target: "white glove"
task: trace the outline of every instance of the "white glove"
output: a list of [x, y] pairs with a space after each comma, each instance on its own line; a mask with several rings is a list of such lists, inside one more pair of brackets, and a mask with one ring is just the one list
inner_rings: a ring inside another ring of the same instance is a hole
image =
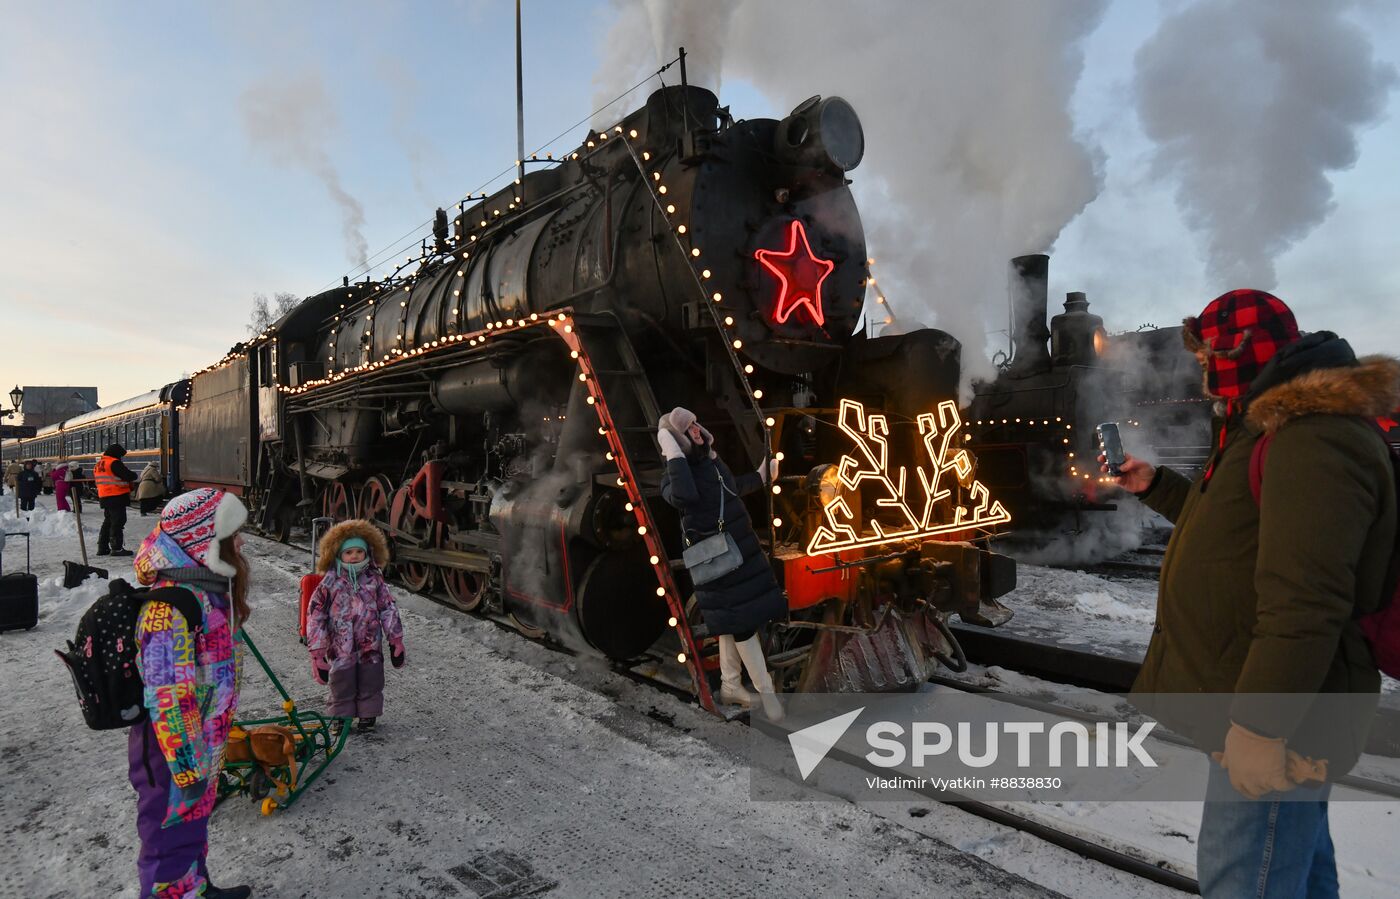
[[668, 429], [662, 428], [657, 431], [657, 439], [664, 457], [668, 460], [684, 458], [684, 452], [673, 433]]
[[762, 482], [765, 484], [771, 484], [777, 476], [779, 467], [779, 462], [775, 459], [770, 459], [766, 466], [760, 466], [757, 470]]

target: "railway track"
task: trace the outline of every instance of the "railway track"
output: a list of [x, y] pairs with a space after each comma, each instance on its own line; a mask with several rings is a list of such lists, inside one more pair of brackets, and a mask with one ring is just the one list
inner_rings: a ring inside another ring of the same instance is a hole
[[[923, 790], [914, 791], [934, 802], [945, 804], [988, 821], [1031, 835], [1082, 857], [1132, 875], [1188, 893], [1197, 893], [1196, 882], [1191, 878], [1158, 862], [1124, 852], [1058, 829], [1047, 823], [992, 804], [953, 795]], [[615, 664], [611, 667], [616, 673], [654, 689], [659, 689], [687, 703], [694, 702], [694, 697], [684, 687], [645, 677], [625, 664]], [[833, 752], [832, 756], [867, 771], [883, 774], [884, 770], [877, 770], [862, 758]], [[308, 563], [311, 548], [309, 544], [292, 538], [283, 544], [308, 553]], [[667, 716], [654, 716], [655, 720], [666, 726], [677, 727]], [[289, 573], [297, 573], [286, 566], [278, 565]], [[441, 601], [430, 594], [423, 594], [426, 598]], [[543, 645], [557, 648], [547, 641]]]
[[[1000, 700], [1020, 707], [1086, 722], [1096, 722], [1103, 719], [1065, 705], [1040, 700], [990, 688], [943, 675], [934, 675], [928, 681], [939, 686], [975, 694], [993, 696]], [[1400, 785], [1353, 775], [1343, 775], [1334, 779], [1335, 784], [1389, 799], [1400, 799]], [[1195, 748], [1193, 742], [1172, 732], [1159, 727], [1153, 730], [1153, 739], [1184, 748]]]
[[[1051, 682], [1109, 693], [1129, 693], [1141, 666], [1141, 660], [1116, 656], [1108, 656], [1043, 642], [1013, 633], [970, 625], [950, 622], [950, 628], [960, 643], [968, 660], [981, 665], [995, 665]], [[1365, 751], [1370, 754], [1390, 758], [1400, 758], [1400, 709], [1383, 705], [1377, 712]]]
[[[1017, 635], [961, 624], [951, 625], [970, 661], [997, 665], [1049, 681], [1110, 693], [1128, 692], [1140, 666], [1139, 661], [1048, 644]], [[1163, 859], [1151, 859], [1147, 853], [1132, 853], [1058, 828], [1048, 822], [1014, 812], [1002, 806], [930, 789], [915, 789], [910, 792], [1038, 838], [1087, 859], [1137, 877], [1190, 894], [1198, 893], [1198, 882]], [[1089, 717], [1078, 710], [973, 684], [937, 674], [929, 682], [944, 688], [993, 695], [1007, 702], [1053, 714], [1080, 719]], [[615, 664], [613, 671], [650, 687], [667, 692], [688, 703], [694, 698], [684, 687], [643, 677], [627, 665]], [[1349, 775], [1337, 780], [1338, 784], [1400, 800], [1400, 786]], [[1367, 751], [1390, 750], [1382, 753], [1400, 756], [1400, 714], [1391, 714], [1391, 727], [1376, 729], [1387, 733]], [[886, 774], [870, 765], [864, 758], [836, 750], [830, 756], [870, 773]], [[1177, 745], [1190, 746], [1188, 740], [1158, 729], [1154, 737]], [[310, 545], [287, 540], [288, 545], [310, 553]], [[1132, 571], [1157, 568], [1146, 563], [1136, 563]], [[655, 719], [666, 726], [676, 726], [662, 715]], [[1155, 547], [1140, 551], [1153, 556]]]

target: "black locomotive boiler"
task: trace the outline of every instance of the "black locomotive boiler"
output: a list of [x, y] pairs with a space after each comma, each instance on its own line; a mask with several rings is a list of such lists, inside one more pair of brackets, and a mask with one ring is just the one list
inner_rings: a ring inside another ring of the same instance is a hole
[[[812, 98], [782, 120], [735, 121], [710, 92], [685, 85], [661, 89], [637, 110], [560, 160], [532, 161], [527, 174], [496, 194], [439, 214], [431, 242], [390, 277], [342, 286], [309, 298], [263, 333], [195, 377], [182, 421], [185, 483], [224, 486], [247, 496], [265, 530], [283, 534], [312, 514], [373, 519], [393, 540], [395, 573], [409, 588], [511, 621], [522, 630], [686, 683], [708, 709], [714, 647], [696, 629], [675, 514], [658, 497], [663, 464], [653, 438], [658, 415], [679, 404], [696, 411], [736, 471], [779, 458], [782, 472], [772, 490], [750, 508], [790, 599], [791, 620], [770, 634], [770, 660], [789, 689], [885, 689], [922, 683], [937, 659], [957, 657], [946, 616], [994, 625], [1011, 614], [995, 600], [1014, 586], [1014, 565], [982, 547], [999, 508], [976, 481], [971, 457], [946, 439], [955, 421], [961, 347], [951, 335], [932, 329], [872, 340], [859, 333], [868, 271], [863, 229], [846, 177], [863, 156], [864, 138], [855, 110], [841, 98]], [[838, 545], [827, 538], [859, 529], [879, 536]], [[846, 466], [853, 440], [870, 454]]]

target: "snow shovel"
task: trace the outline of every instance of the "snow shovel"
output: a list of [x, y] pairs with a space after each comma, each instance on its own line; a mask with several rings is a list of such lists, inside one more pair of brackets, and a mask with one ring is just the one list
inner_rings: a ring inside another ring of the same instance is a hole
[[65, 589], [71, 589], [78, 586], [94, 574], [103, 579], [107, 579], [110, 573], [105, 569], [89, 566], [81, 517], [81, 502], [73, 504], [73, 510], [76, 522], [82, 562], [64, 561], [64, 580], [63, 585]]

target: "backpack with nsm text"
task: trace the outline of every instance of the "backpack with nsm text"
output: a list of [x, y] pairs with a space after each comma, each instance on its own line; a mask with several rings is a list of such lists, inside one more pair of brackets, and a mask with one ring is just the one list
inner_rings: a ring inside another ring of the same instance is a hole
[[[1393, 678], [1400, 678], [1400, 528], [1397, 528], [1396, 546], [1392, 548], [1383, 585], [1382, 604], [1377, 610], [1359, 617], [1358, 622], [1369, 645], [1376, 665], [1381, 672]], [[1260, 437], [1253, 446], [1249, 468], [1249, 486], [1256, 506], [1260, 505], [1264, 467], [1270, 444], [1275, 434], [1270, 433]], [[1396, 486], [1397, 509], [1400, 509], [1400, 449], [1390, 443], [1386, 435], [1388, 421], [1370, 419], [1387, 447]]]
[[81, 618], [74, 640], [68, 642], [67, 650], [54, 650], [71, 675], [81, 710], [87, 725], [94, 730], [120, 729], [144, 722], [149, 716], [144, 701], [144, 685], [136, 663], [138, 643], [136, 629], [142, 606], [151, 601], [165, 602], [184, 617], [192, 636], [203, 623], [202, 609], [194, 594], [183, 588], [133, 588], [123, 579], [110, 582], [108, 593], [94, 602]]

